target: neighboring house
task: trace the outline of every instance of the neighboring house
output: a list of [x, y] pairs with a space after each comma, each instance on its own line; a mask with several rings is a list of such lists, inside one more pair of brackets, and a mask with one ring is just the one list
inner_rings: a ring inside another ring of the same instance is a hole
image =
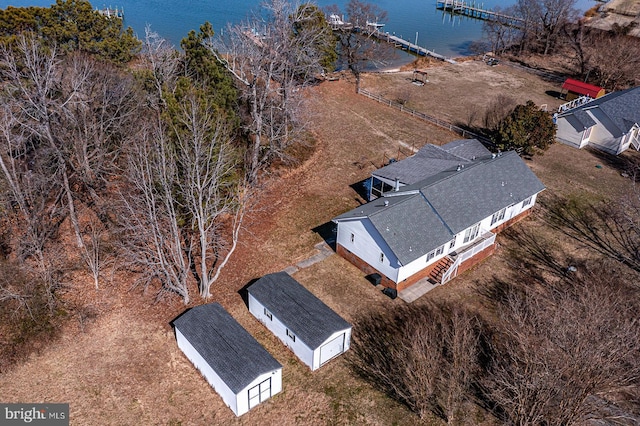
[[640, 151], [640, 86], [628, 90], [613, 92], [555, 116], [555, 120], [557, 127], [556, 139], [560, 142], [576, 147], [582, 148], [588, 145], [615, 155], [619, 154], [632, 146]]
[[282, 390], [282, 366], [237, 322], [217, 303], [199, 305], [187, 311], [173, 321], [178, 346], [237, 416], [244, 414], [254, 407]]
[[312, 370], [316, 370], [330, 360], [346, 351], [350, 347], [351, 325], [284, 271], [264, 276], [248, 287], [248, 302], [250, 312], [281, 340], [303, 362]]
[[587, 96], [591, 98], [599, 98], [605, 94], [605, 90], [601, 87], [582, 82], [578, 80], [567, 78], [562, 86], [562, 93], [566, 100], [570, 101], [578, 98], [583, 96]]
[[[437, 283], [443, 283], [482, 260], [495, 251], [495, 233], [529, 214], [537, 196], [545, 187], [515, 152], [491, 154], [475, 140], [453, 142], [440, 147], [430, 145], [425, 147], [415, 156], [373, 172], [373, 181], [395, 175], [386, 173], [393, 165], [393, 172], [398, 178], [393, 186], [386, 186], [379, 198], [332, 219], [337, 225], [336, 251], [368, 274], [380, 274], [383, 286], [400, 291], [427, 277]], [[409, 184], [402, 185], [404, 178]]]

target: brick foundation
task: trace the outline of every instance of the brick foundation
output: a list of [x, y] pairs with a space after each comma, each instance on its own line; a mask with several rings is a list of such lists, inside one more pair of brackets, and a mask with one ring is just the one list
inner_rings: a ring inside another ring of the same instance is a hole
[[532, 209], [531, 208], [527, 210], [526, 210], [518, 215], [503, 223], [495, 228], [491, 230], [492, 233], [497, 234], [521, 220], [531, 214]]
[[[336, 253], [347, 260], [358, 268], [367, 275], [378, 273], [381, 277], [381, 284], [385, 287], [396, 289], [398, 291], [404, 290], [424, 278], [428, 277], [436, 266], [438, 262], [432, 264], [413, 275], [398, 283], [395, 282], [350, 251], [337, 243]], [[494, 254], [497, 246], [494, 244], [471, 258], [465, 261], [458, 266], [457, 276], [470, 269], [488, 257]], [[491, 231], [496, 234], [507, 228], [526, 217], [531, 213], [532, 209], [528, 209], [500, 225]]]
[[[428, 277], [436, 266], [438, 261], [413, 275], [398, 283], [396, 283], [392, 280], [350, 251], [339, 244], [337, 244], [336, 250], [337, 254], [344, 258], [357, 267], [367, 275], [375, 273], [381, 275], [381, 284], [385, 287], [396, 289], [398, 291], [404, 290], [424, 278]], [[458, 268], [458, 275], [471, 268], [494, 253], [496, 248], [494, 244], [461, 264]]]

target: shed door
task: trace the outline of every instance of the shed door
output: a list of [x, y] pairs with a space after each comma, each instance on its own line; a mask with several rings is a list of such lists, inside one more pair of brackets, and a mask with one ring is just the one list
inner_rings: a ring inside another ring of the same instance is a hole
[[269, 398], [271, 395], [271, 378], [268, 379], [248, 390], [249, 402], [249, 409], [250, 409]]
[[321, 365], [325, 363], [336, 356], [340, 355], [344, 350], [344, 343], [345, 335], [341, 334], [321, 347], [320, 350], [320, 363]]

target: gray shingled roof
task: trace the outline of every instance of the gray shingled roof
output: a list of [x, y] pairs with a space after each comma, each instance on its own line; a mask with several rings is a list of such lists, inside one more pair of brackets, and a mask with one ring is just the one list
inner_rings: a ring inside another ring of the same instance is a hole
[[212, 303], [195, 307], [185, 312], [173, 322], [174, 327], [180, 331], [184, 336], [234, 393], [238, 393], [259, 376], [283, 367], [218, 303]]
[[589, 115], [587, 111], [597, 108], [605, 114], [615, 125], [621, 133], [613, 136], [618, 137], [628, 132], [634, 124], [640, 123], [640, 87], [637, 87], [621, 91], [613, 92], [585, 104], [558, 116], [568, 118], [572, 116], [579, 121], [580, 124], [570, 121], [570, 122], [577, 130], [581, 131], [585, 128], [595, 125], [596, 123]]
[[[507, 152], [494, 157], [486, 157], [467, 164], [459, 170], [455, 168], [440, 172], [412, 185], [401, 187], [399, 191], [384, 196], [332, 219], [336, 221], [364, 218], [368, 218], [401, 263], [405, 265], [451, 240], [453, 236], [505, 207], [518, 203], [531, 196], [536, 194], [545, 188], [536, 176], [515, 152]], [[390, 203], [385, 207], [385, 200]]]
[[483, 157], [491, 155], [491, 153], [478, 139], [462, 139], [458, 140], [454, 140], [440, 147], [450, 153], [469, 160], [473, 160], [476, 158]]
[[270, 274], [264, 276], [248, 287], [247, 291], [302, 341], [313, 350], [318, 349], [334, 332], [350, 329], [351, 325], [284, 271]]
[[410, 185], [422, 180], [439, 172], [456, 166], [460, 164], [466, 164], [476, 160], [478, 157], [491, 155], [490, 153], [477, 139], [463, 139], [450, 142], [440, 147], [435, 145], [429, 144], [424, 146], [412, 156], [397, 162], [392, 163], [373, 172], [372, 175], [378, 177], [390, 180], [398, 179], [403, 185]]
[[444, 179], [423, 187], [421, 191], [425, 197], [452, 231], [456, 234], [505, 207], [518, 203], [529, 197], [542, 191], [545, 187], [519, 156], [516, 152], [512, 151], [500, 155], [493, 159], [467, 166], [459, 172], [451, 174]]

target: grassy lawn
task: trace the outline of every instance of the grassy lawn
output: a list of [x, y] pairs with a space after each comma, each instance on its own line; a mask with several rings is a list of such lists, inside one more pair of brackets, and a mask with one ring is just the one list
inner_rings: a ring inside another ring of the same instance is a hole
[[[283, 392], [237, 419], [177, 348], [169, 322], [186, 308], [176, 300], [154, 304], [152, 295], [130, 290], [131, 280], [123, 276], [96, 292], [89, 279], [78, 279], [73, 288], [90, 296], [90, 303], [100, 307], [98, 317], [83, 330], [71, 323], [57, 342], [0, 376], [0, 400], [5, 402], [22, 401], [70, 402], [72, 424], [156, 424], [160, 425], [237, 424], [415, 425], [421, 423], [415, 415], [352, 373], [345, 356], [312, 373], [249, 313], [238, 291], [257, 276], [282, 269], [316, 253], [314, 245], [323, 240], [313, 229], [363, 202], [351, 185], [365, 178], [389, 158], [410, 155], [410, 145], [418, 148], [426, 143], [442, 144], [460, 137], [356, 95], [353, 86], [344, 80], [324, 83], [310, 90], [308, 119], [318, 147], [312, 157], [298, 168], [282, 172], [280, 177], [265, 183], [239, 249], [213, 290], [213, 301], [219, 301], [283, 366]], [[616, 160], [593, 152], [555, 145], [544, 155], [527, 162], [547, 187], [541, 198], [557, 194], [580, 194], [593, 199], [623, 195], [630, 181], [621, 176]], [[404, 301], [388, 299], [367, 282], [359, 270], [335, 254], [325, 260], [295, 273], [294, 277], [350, 322], [373, 308], [392, 309]], [[471, 108], [481, 108], [482, 96], [467, 89], [469, 97], [447, 91], [472, 74], [463, 64], [447, 81], [433, 73], [433, 82], [419, 89], [437, 104], [430, 106], [416, 97], [411, 99], [413, 107], [435, 116], [436, 108], [454, 121], [467, 119]], [[510, 268], [504, 257], [507, 243], [491, 258], [415, 303], [431, 299], [444, 299], [471, 304], [478, 302], [475, 290], [485, 280]], [[494, 96], [501, 91], [545, 101], [551, 86], [537, 77], [481, 64], [485, 69], [474, 78], [482, 77]], [[542, 214], [537, 212], [517, 226], [539, 229], [549, 237], [561, 240], [545, 227]], [[365, 76], [365, 87], [371, 88], [379, 78], [397, 79], [396, 85], [410, 85], [400, 76]], [[393, 98], [393, 83], [386, 81], [382, 93]], [[473, 424], [492, 424], [492, 419], [479, 414]], [[423, 424], [442, 424], [438, 419], [426, 419]]]

